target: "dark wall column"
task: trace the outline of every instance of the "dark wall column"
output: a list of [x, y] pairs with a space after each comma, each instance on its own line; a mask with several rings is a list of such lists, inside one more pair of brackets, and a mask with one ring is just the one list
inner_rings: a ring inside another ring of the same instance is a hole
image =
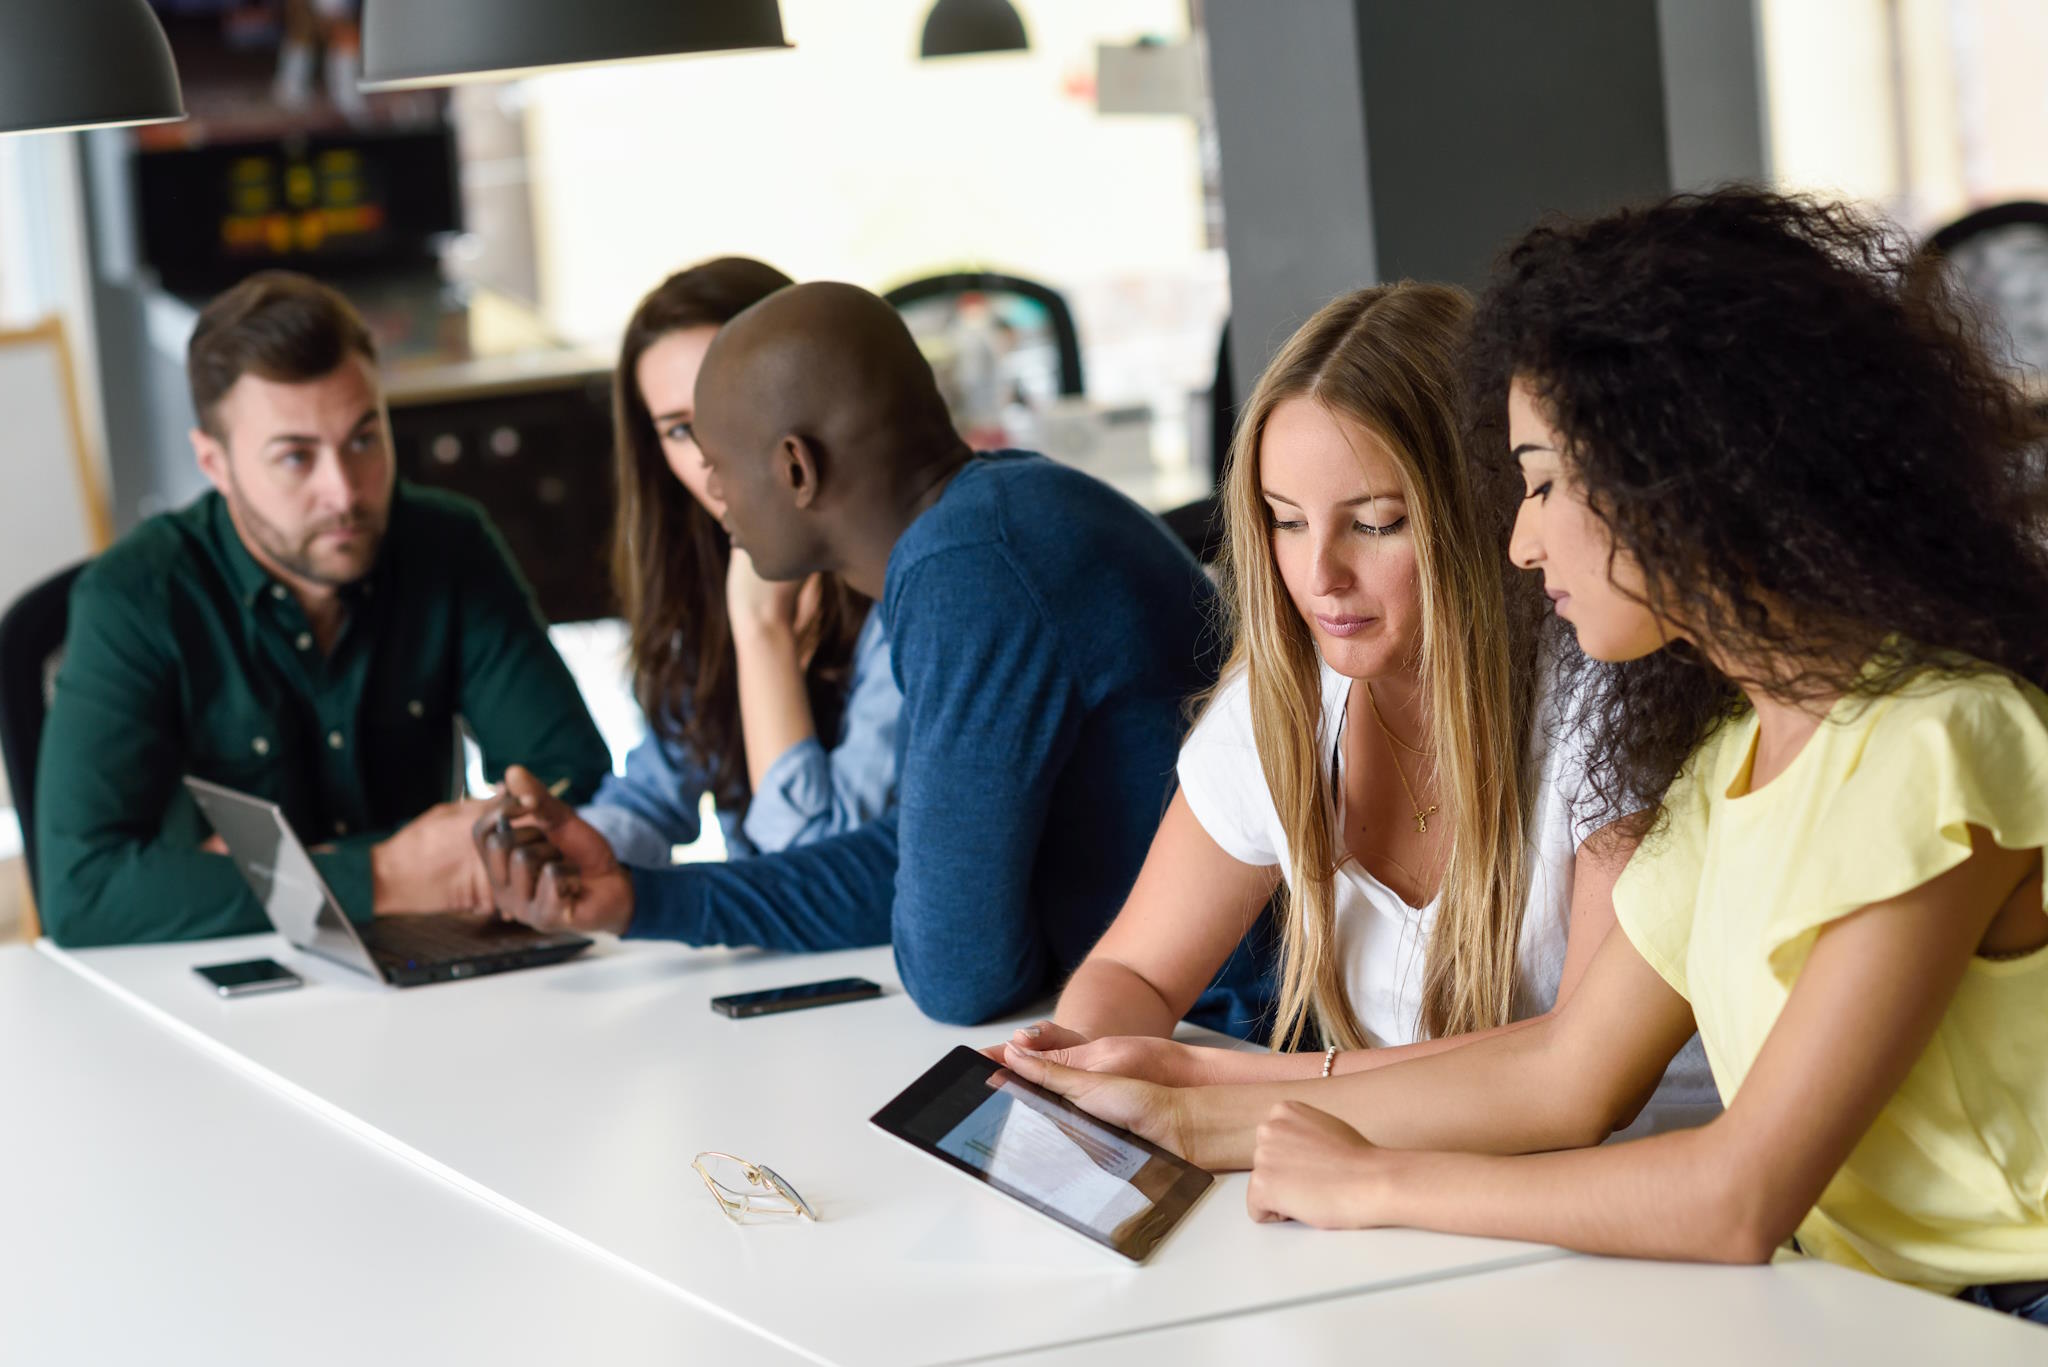
[[1448, 280], [1478, 289], [1499, 249], [1546, 212], [1585, 213], [1668, 193], [1676, 186], [1761, 175], [1764, 166], [1753, 13], [1745, 0], [1291, 0], [1205, 0], [1233, 299], [1233, 343], [1241, 396], [1287, 333], [1333, 294], [1368, 283], [1405, 278]]

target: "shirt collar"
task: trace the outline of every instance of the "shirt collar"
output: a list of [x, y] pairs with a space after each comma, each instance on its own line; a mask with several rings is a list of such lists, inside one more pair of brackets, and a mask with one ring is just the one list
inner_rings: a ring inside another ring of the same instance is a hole
[[217, 553], [238, 595], [247, 607], [253, 608], [265, 591], [276, 585], [276, 581], [248, 550], [231, 517], [225, 497], [216, 491], [211, 494], [209, 528]]
[[[218, 554], [241, 601], [252, 610], [266, 594], [280, 600], [290, 595], [289, 589], [273, 576], [249, 551], [231, 517], [225, 497], [216, 490], [209, 495], [212, 502], [208, 526]], [[394, 489], [391, 515], [377, 561], [363, 578], [342, 588], [339, 595], [345, 602], [354, 605], [374, 598], [376, 584], [383, 576], [392, 557], [390, 524], [397, 519], [399, 495]]]

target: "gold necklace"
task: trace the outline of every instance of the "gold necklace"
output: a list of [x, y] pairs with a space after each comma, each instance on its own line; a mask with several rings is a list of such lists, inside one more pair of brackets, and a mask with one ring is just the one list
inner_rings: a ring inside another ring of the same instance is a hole
[[[1399, 781], [1413, 808], [1413, 817], [1418, 833], [1427, 833], [1427, 818], [1439, 811], [1438, 804], [1430, 804], [1426, 807], [1420, 802], [1401, 768], [1399, 757], [1389, 752]], [[1391, 744], [1400, 745], [1380, 714], [1370, 682], [1367, 686], [1369, 706], [1377, 724]], [[1423, 755], [1427, 753], [1411, 746], [1406, 746], [1416, 754]]]
[[[1427, 759], [1433, 757], [1430, 752], [1420, 747], [1405, 742], [1388, 730], [1382, 720], [1380, 724], [1384, 734], [1392, 744], [1417, 756]], [[1375, 703], [1374, 708], [1376, 719], [1378, 718], [1377, 708]], [[1370, 685], [1368, 687], [1369, 701], [1371, 701]]]

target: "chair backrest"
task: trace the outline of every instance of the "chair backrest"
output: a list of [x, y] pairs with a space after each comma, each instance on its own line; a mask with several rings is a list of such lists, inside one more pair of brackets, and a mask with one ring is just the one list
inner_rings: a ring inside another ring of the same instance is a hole
[[56, 672], [67, 629], [70, 591], [85, 564], [80, 562], [30, 588], [0, 618], [0, 758], [4, 758], [7, 783], [20, 822], [31, 891], [38, 891], [33, 809], [37, 764], [43, 726], [54, 690]]
[[1933, 233], [1922, 245], [1922, 255], [1947, 261], [1961, 290], [1984, 312], [1992, 326], [1993, 347], [2017, 373], [2037, 407], [2048, 404], [2048, 203], [2016, 200], [1979, 209]]
[[1220, 483], [1234, 433], [1239, 398], [1236, 389], [1232, 356], [1232, 336], [1230, 320], [1226, 317], [1219, 339], [1217, 364], [1210, 392], [1209, 467], [1207, 472], [1213, 485]]
[[1059, 398], [1083, 394], [1082, 357], [1074, 317], [1062, 294], [1039, 282], [993, 272], [959, 272], [910, 281], [885, 292], [884, 298], [902, 315], [929, 361], [957, 424], [970, 441], [995, 441], [1003, 410], [1019, 400], [1036, 410]]
[[1219, 484], [1234, 431], [1237, 403], [1231, 358], [1231, 331], [1227, 318], [1219, 338], [1217, 367], [1209, 396], [1210, 426], [1207, 438], [1209, 449], [1206, 472], [1212, 490], [1207, 497], [1160, 513], [1162, 520], [1200, 562], [1214, 572], [1223, 547], [1225, 533]]

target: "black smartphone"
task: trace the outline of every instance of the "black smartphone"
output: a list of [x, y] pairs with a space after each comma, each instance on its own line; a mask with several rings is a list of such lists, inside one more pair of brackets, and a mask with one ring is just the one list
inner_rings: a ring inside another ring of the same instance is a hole
[[300, 987], [303, 983], [302, 977], [268, 957], [211, 965], [196, 966], [195, 971], [213, 985], [219, 996], [228, 998]]
[[711, 1000], [711, 1009], [735, 1018], [749, 1017], [872, 998], [881, 995], [881, 988], [870, 980], [854, 977], [718, 997]]

